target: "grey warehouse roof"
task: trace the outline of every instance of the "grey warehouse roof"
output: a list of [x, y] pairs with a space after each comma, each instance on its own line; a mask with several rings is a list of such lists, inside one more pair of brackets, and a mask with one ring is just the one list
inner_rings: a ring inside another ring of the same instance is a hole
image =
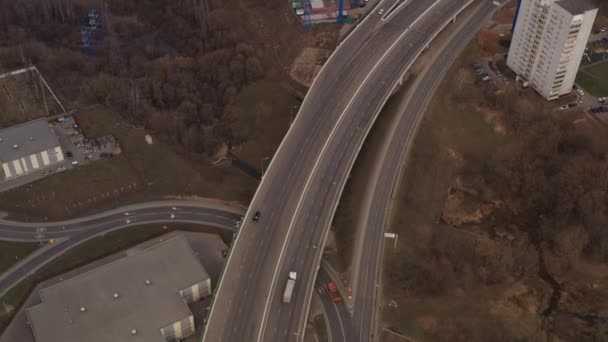
[[[26, 310], [37, 342], [117, 342], [121, 341], [138, 342], [164, 342], [160, 329], [192, 315], [189, 308], [180, 296], [179, 291], [210, 278], [198, 260], [184, 236], [180, 235], [166, 241], [127, 255], [120, 259], [43, 289], [39, 291], [42, 303]], [[131, 336], [131, 329], [136, 329], [137, 333]], [[114, 293], [118, 293], [118, 298], [114, 298]]]
[[596, 9], [596, 7], [592, 5], [589, 1], [585, 0], [560, 0], [555, 2], [571, 14], [576, 15], [583, 14], [584, 12]]
[[48, 150], [54, 148], [59, 145], [57, 138], [53, 130], [49, 125], [46, 119], [40, 119], [9, 127], [0, 131], [0, 162], [8, 162], [28, 156], [32, 154]]

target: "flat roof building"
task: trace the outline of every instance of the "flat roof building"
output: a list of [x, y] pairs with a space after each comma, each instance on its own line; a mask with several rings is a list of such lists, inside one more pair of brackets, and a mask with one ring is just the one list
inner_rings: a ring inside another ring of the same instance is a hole
[[597, 9], [592, 6], [587, 0], [519, 0], [518, 8], [514, 23], [514, 32], [507, 60], [507, 66], [517, 74], [518, 80], [522, 81], [524, 86], [530, 85], [548, 100], [556, 99], [560, 96], [570, 93], [597, 13]]
[[37, 342], [161, 342], [178, 340], [194, 333], [195, 329], [193, 316], [187, 304], [211, 295], [211, 282], [209, 276], [197, 258], [183, 234], [136, 252], [130, 253], [125, 257], [40, 290], [39, 293], [42, 303], [27, 309], [26, 313]]
[[2, 165], [2, 170], [6, 179], [18, 177], [34, 171], [43, 169], [64, 160], [63, 152], [60, 146], [56, 135], [53, 129], [45, 119], [36, 120], [13, 126], [0, 130], [0, 162]]

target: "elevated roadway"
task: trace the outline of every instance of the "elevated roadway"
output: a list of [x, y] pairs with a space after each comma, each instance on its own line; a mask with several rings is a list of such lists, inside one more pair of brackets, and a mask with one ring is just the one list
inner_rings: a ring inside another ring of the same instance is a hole
[[[375, 10], [357, 27], [332, 55], [311, 87], [295, 120], [272, 160], [252, 202], [229, 257], [208, 321], [204, 337], [205, 342], [226, 341], [301, 341], [314, 283], [327, 233], [346, 180], [362, 144], [378, 113], [409, 67], [444, 25], [469, 4], [470, 0], [411, 0], [405, 2], [386, 19]], [[282, 294], [289, 271], [297, 271], [298, 277], [291, 304], [282, 303]], [[382, 1], [377, 8], [390, 8], [396, 1]], [[261, 214], [256, 223], [252, 219], [256, 211]]]
[[[492, 15], [497, 7], [490, 1], [481, 1], [475, 7], [469, 17], [463, 19], [463, 23], [448, 39], [448, 43], [441, 48], [434, 59], [428, 61], [428, 66], [420, 75], [400, 107], [400, 114], [391, 125], [391, 129], [382, 148], [374, 161], [374, 169], [370, 175], [363, 207], [360, 214], [360, 221], [362, 234], [358, 239], [359, 246], [355, 255], [356, 270], [352, 284], [354, 301], [353, 312], [353, 336], [351, 341], [369, 341], [369, 337], [377, 330], [375, 326], [381, 288], [381, 263], [384, 237], [389, 219], [392, 197], [404, 165], [407, 161], [408, 150], [415, 135], [416, 129], [437, 87], [453, 61], [481, 27], [482, 23]], [[408, 239], [405, 235], [399, 239]]]

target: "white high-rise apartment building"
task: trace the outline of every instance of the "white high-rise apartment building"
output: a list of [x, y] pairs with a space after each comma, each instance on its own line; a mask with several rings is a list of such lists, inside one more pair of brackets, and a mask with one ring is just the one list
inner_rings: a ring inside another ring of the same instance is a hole
[[560, 95], [568, 94], [571, 90], [598, 10], [585, 0], [519, 0], [518, 8], [512, 41], [507, 60], [507, 66], [511, 68], [522, 82], [524, 86], [530, 85], [544, 97], [549, 100], [557, 99]]

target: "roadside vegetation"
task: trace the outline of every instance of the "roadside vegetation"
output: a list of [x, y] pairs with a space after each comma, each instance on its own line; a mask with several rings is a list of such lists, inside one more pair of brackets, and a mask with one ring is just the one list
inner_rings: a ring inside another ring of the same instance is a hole
[[[96, 237], [68, 251], [40, 269], [21, 282], [0, 298], [0, 335], [8, 325], [16, 312], [31, 293], [37, 284], [75, 269], [143, 242], [172, 231], [179, 230], [203, 232], [220, 232], [217, 228], [196, 225], [180, 224], [167, 225], [157, 224], [150, 224], [114, 231], [102, 236]], [[231, 238], [230, 234], [226, 235], [221, 231], [223, 239], [227, 240]]]
[[553, 104], [547, 103], [531, 90], [510, 88], [500, 95], [487, 91], [485, 84], [477, 79], [469, 66], [478, 56], [477, 44], [472, 44], [453, 67], [437, 92], [422, 122], [402, 178], [393, 210], [392, 230], [400, 234], [398, 248], [385, 251], [384, 328], [424, 341], [446, 341], [583, 340], [601, 340], [608, 330], [607, 290], [603, 285], [608, 277], [608, 235], [601, 229], [608, 221], [605, 205], [608, 194], [605, 184], [608, 146], [605, 129], [579, 112], [555, 112]]
[[0, 210], [10, 213], [12, 218], [26, 220], [53, 220], [82, 215], [93, 210], [97, 211], [131, 203], [173, 197], [187, 197], [196, 196], [216, 198], [243, 203], [247, 203], [255, 190], [257, 182], [229, 165], [214, 166], [204, 158], [176, 147], [171, 146], [155, 139], [152, 145], [147, 144], [144, 137], [148, 132], [144, 129], [130, 126], [116, 113], [103, 106], [99, 105], [80, 110], [77, 119], [86, 137], [113, 133], [121, 144], [121, 154], [51, 176], [22, 187], [0, 193]]
[[[225, 146], [237, 143], [242, 137], [231, 126], [232, 105], [244, 89], [263, 79], [286, 80], [286, 69], [303, 45], [317, 43], [314, 34], [303, 32], [295, 16], [289, 14], [288, 4], [283, 1], [233, 0], [159, 1], [143, 3], [131, 0], [89, 1], [64, 0], [33, 2], [27, 6], [17, 2], [3, 2], [0, 8], [2, 15], [0, 22], [0, 62], [3, 69], [22, 67], [24, 62], [36, 64], [66, 103], [104, 103], [131, 124], [144, 125], [167, 142], [185, 147], [188, 151], [213, 157]], [[91, 8], [99, 15], [97, 25], [98, 34], [92, 35], [90, 48], [84, 49], [81, 26], [88, 21]]]
[[[285, 1], [235, 1], [199, 0], [191, 2], [164, 1], [146, 4], [129, 1], [89, 1], [70, 0], [37, 2], [25, 7], [9, 1], [0, 5], [0, 46], [0, 72], [18, 68], [30, 62], [37, 66], [68, 109], [76, 109], [76, 116], [86, 135], [115, 134], [124, 150], [122, 155], [42, 180], [0, 196], [0, 209], [22, 219], [60, 219], [122, 204], [171, 196], [192, 196], [213, 197], [247, 204], [258, 183], [245, 174], [231, 167], [229, 162], [219, 163], [230, 151], [257, 169], [263, 169], [274, 153], [297, 111], [305, 88], [292, 80], [289, 75], [291, 63], [303, 49], [309, 47], [332, 49], [336, 38], [336, 29], [329, 24], [305, 33]], [[96, 9], [100, 16], [101, 35], [90, 52], [83, 49], [80, 27], [86, 20], [90, 9]], [[154, 145], [146, 145], [143, 138], [146, 133], [153, 135]], [[37, 112], [21, 116], [21, 121], [33, 119]], [[79, 191], [64, 191], [66, 185]], [[32, 17], [38, 18], [35, 24], [30, 21]]]
[[[142, 4], [136, 1], [107, 1], [34, 1], [27, 6], [13, 2], [3, 2], [0, 6], [0, 72], [16, 69], [30, 63], [36, 65], [67, 109], [73, 109], [86, 134], [115, 134], [124, 151], [122, 155], [42, 180], [0, 196], [0, 209], [15, 217], [42, 220], [64, 218], [126, 203], [172, 196], [192, 196], [213, 197], [247, 204], [254, 192], [258, 182], [233, 167], [226, 160], [229, 151], [257, 170], [265, 167], [274, 153], [297, 111], [306, 88], [293, 81], [289, 75], [292, 62], [304, 48], [312, 48], [330, 51], [335, 45], [338, 30], [333, 25], [323, 25], [306, 32], [285, 1], [232, 0], [160, 1]], [[82, 46], [81, 26], [87, 22], [91, 8], [99, 14], [100, 33], [88, 50]], [[20, 118], [11, 118], [10, 125], [44, 115], [43, 109], [26, 113]], [[154, 140], [154, 145], [146, 145], [143, 138], [149, 132]], [[321, 61], [310, 61], [309, 69], [314, 69]], [[0, 98], [0, 112], [7, 110]], [[51, 108], [48, 114], [59, 114], [58, 110]]]
[[0, 274], [4, 272], [37, 249], [39, 245], [36, 243], [21, 242], [5, 241], [0, 241]]

